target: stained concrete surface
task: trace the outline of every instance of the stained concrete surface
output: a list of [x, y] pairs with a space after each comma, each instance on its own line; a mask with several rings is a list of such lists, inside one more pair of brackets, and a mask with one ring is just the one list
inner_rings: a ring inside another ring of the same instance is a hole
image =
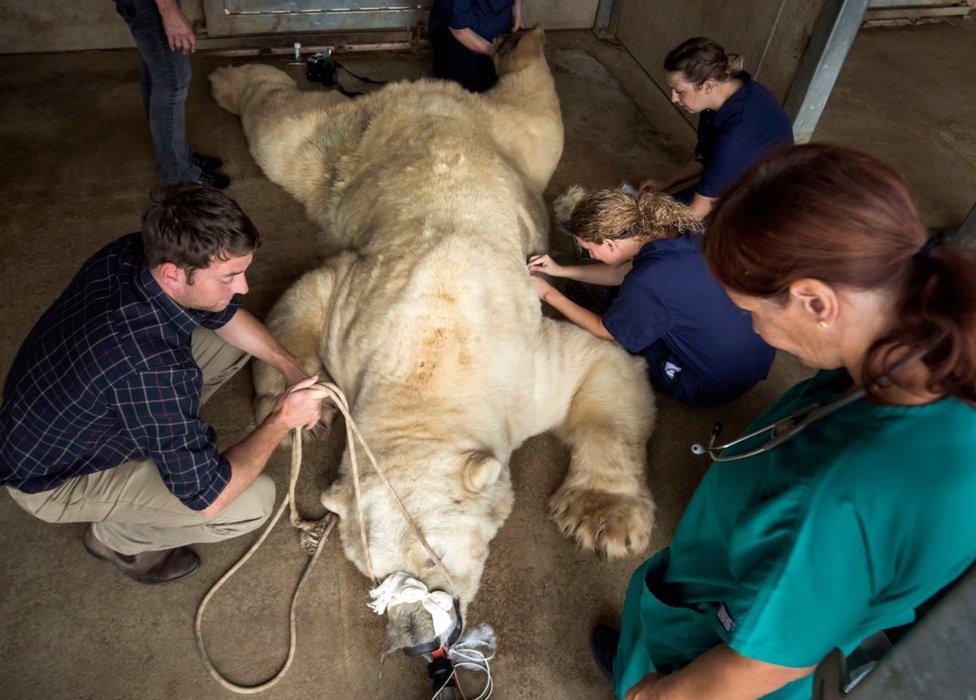
[[934, 228], [959, 224], [976, 200], [976, 137], [973, 114], [976, 103], [976, 84], [973, 67], [976, 56], [976, 18], [947, 23], [913, 27], [864, 30], [857, 36], [849, 59], [845, 65], [815, 133], [815, 139], [850, 145], [881, 156], [905, 177], [917, 201], [926, 224]]
[[[137, 58], [129, 51], [0, 57], [0, 317], [0, 373], [5, 374], [23, 337], [91, 252], [121, 234], [135, 230], [154, 179], [151, 143], [140, 109]], [[244, 551], [254, 537], [198, 548], [204, 563], [199, 573], [182, 583], [152, 588], [139, 586], [82, 552], [82, 525], [49, 526], [31, 518], [0, 493], [0, 592], [0, 688], [5, 698], [231, 698], [211, 680], [196, 654], [192, 630], [195, 607], [207, 589]], [[493, 669], [497, 698], [603, 698], [610, 692], [590, 660], [585, 640], [594, 621], [615, 621], [629, 574], [640, 560], [608, 562], [577, 552], [545, 517], [545, 503], [565, 472], [569, 454], [551, 435], [533, 438], [514, 455], [511, 466], [517, 504], [493, 545], [480, 590], [467, 621], [492, 623], [500, 639]], [[961, 78], [976, 61], [974, 24], [865, 32], [858, 38], [820, 132], [838, 142], [864, 147], [893, 162], [918, 189], [922, 211], [933, 226], [963, 217], [976, 195], [976, 138], [961, 127], [961, 105], [976, 103], [976, 85]], [[684, 161], [694, 142], [692, 130], [623, 49], [595, 42], [585, 31], [550, 34], [548, 49], [566, 124], [566, 150], [546, 196], [550, 199], [574, 181], [593, 187], [632, 181]], [[365, 608], [367, 583], [332, 544], [322, 556], [304, 594], [298, 615], [298, 652], [289, 675], [266, 698], [417, 698], [429, 695], [423, 662], [396, 654], [379, 663], [385, 640], [382, 621]], [[231, 59], [197, 54], [188, 106], [191, 141], [202, 151], [221, 154], [234, 181], [229, 192], [248, 212], [266, 239], [252, 266], [245, 306], [262, 316], [291, 280], [315, 263], [312, 226], [289, 195], [265, 179], [249, 155], [238, 121], [213, 103], [204, 76]], [[212, 655], [219, 666], [240, 682], [254, 683], [276, 669], [287, 645], [287, 603], [305, 559], [287, 526], [282, 524], [255, 558], [217, 595], [204, 622]], [[688, 452], [720, 416], [733, 433], [807, 370], [781, 355], [769, 380], [729, 407], [695, 411], [660, 397], [656, 429], [649, 445], [648, 479], [657, 502], [657, 528], [648, 554], [666, 544], [707, 464]], [[223, 447], [234, 443], [250, 430], [250, 378], [246, 369], [227, 384], [204, 409]], [[419, 77], [427, 72], [427, 56], [409, 53], [354, 55], [344, 59], [354, 71], [382, 79]], [[310, 448], [299, 500], [311, 516], [322, 514], [315, 495], [334, 474], [339, 436]], [[283, 494], [289, 458], [282, 452], [273, 457], [269, 470]], [[568, 252], [568, 241], [553, 238], [554, 251]], [[469, 696], [479, 679], [466, 677]], [[291, 70], [283, 58], [270, 61]]]

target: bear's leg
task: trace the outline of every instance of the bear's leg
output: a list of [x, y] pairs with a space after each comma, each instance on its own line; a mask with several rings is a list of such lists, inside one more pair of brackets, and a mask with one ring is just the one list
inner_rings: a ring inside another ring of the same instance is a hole
[[637, 554], [646, 548], [653, 525], [654, 504], [645, 478], [646, 444], [652, 428], [654, 406], [649, 384], [641, 362], [629, 356], [621, 349], [568, 324], [561, 323], [558, 335], [561, 342], [555, 350], [562, 356], [557, 364], [563, 372], [553, 380], [563, 383], [560, 394], [570, 396], [562, 421], [554, 432], [571, 447], [571, 461], [567, 477], [549, 501], [550, 515], [565, 535], [574, 538], [580, 548], [611, 558]]
[[[353, 256], [346, 254], [331, 259], [321, 267], [306, 273], [285, 292], [269, 313], [266, 324], [272, 334], [301, 364], [307, 375], [319, 375], [320, 381], [329, 381], [328, 370], [323, 366], [320, 345], [331, 312], [333, 296], [339, 281], [349, 268]], [[286, 389], [284, 377], [278, 370], [256, 359], [253, 368], [255, 391], [254, 415], [259, 424], [266, 418]], [[324, 401], [320, 425], [310, 433], [313, 438], [322, 437], [327, 431], [337, 409], [330, 403]]]
[[[244, 66], [219, 68], [210, 75], [213, 94], [222, 107], [240, 116], [251, 154], [270, 180], [283, 187], [302, 204], [309, 207], [323, 195], [326, 175], [331, 170], [326, 165], [331, 154], [324, 150], [325, 141], [318, 137], [324, 122], [331, 120], [335, 107], [349, 100], [335, 92], [299, 91], [294, 80], [285, 73], [273, 67], [259, 64], [249, 64]], [[316, 216], [316, 223], [323, 224]]]
[[548, 250], [549, 228], [549, 216], [542, 197], [525, 188], [522, 194], [524, 199], [520, 202], [518, 212], [522, 253], [527, 256], [534, 253], [541, 253]]

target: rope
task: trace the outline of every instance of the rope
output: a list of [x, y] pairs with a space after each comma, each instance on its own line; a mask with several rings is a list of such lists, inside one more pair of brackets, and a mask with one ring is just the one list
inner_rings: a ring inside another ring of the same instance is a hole
[[[291, 468], [287, 495], [256, 542], [248, 549], [242, 557], [215, 582], [199, 604], [194, 621], [194, 630], [199, 653], [212, 677], [225, 689], [241, 694], [255, 694], [271, 688], [286, 674], [294, 658], [296, 649], [296, 611], [298, 597], [339, 517], [332, 513], [317, 521], [303, 520], [298, 512], [295, 497], [295, 489], [302, 464], [302, 441], [300, 429], [293, 429], [292, 434]], [[238, 685], [229, 680], [216, 669], [207, 651], [202, 632], [202, 621], [206, 607], [216, 592], [255, 552], [264, 542], [281, 517], [286, 508], [290, 508], [289, 520], [294, 527], [301, 531], [300, 542], [310, 557], [295, 589], [290, 606], [289, 617], [290, 640], [287, 657], [277, 672], [265, 681], [249, 686]], [[402, 515], [427, 552], [452, 583], [454, 578], [429, 544], [370, 450], [353, 419], [345, 395], [335, 384], [319, 382], [313, 386], [336, 405], [345, 418], [347, 443], [352, 471], [360, 535], [370, 578], [376, 583], [363, 514], [360, 482], [361, 478], [355, 449], [357, 440], [373, 468], [390, 491]]]
[[458, 669], [466, 669], [476, 671], [485, 675], [485, 683], [481, 691], [473, 700], [488, 700], [493, 693], [494, 683], [491, 671], [490, 663], [495, 657], [496, 639], [494, 630], [489, 626], [483, 624], [466, 632], [446, 653], [454, 664], [454, 672], [435, 692], [431, 700], [436, 700], [448, 685], [452, 677], [457, 684], [457, 689], [462, 698], [466, 697], [461, 689]]
[[349, 452], [362, 546], [366, 556], [367, 568], [374, 583], [378, 583], [374, 573], [365, 528], [365, 522], [362, 509], [359, 466], [355, 446], [356, 441], [361, 446], [370, 464], [386, 486], [393, 498], [395, 503], [411, 529], [427, 553], [444, 574], [449, 582], [454, 583], [453, 576], [427, 541], [419, 527], [411, 516], [385, 473], [380, 466], [351, 416], [346, 397], [336, 385], [325, 383], [319, 383], [314, 386], [322, 389], [342, 413], [345, 419], [348, 452]]
[[[271, 688], [286, 674], [294, 658], [296, 647], [296, 612], [298, 596], [306, 581], [337, 521], [335, 514], [330, 513], [318, 521], [305, 521], [300, 518], [295, 503], [294, 491], [301, 465], [302, 447], [300, 430], [295, 429], [292, 434], [292, 458], [288, 494], [258, 539], [236, 563], [212, 586], [199, 605], [195, 616], [194, 629], [199, 653], [212, 677], [224, 688], [240, 694], [255, 694]], [[267, 680], [251, 686], [238, 685], [227, 679], [215, 668], [207, 652], [202, 632], [202, 621], [206, 607], [216, 592], [254, 553], [264, 542], [281, 517], [284, 509], [290, 507], [290, 523], [301, 531], [301, 544], [311, 556], [295, 589], [290, 606], [289, 619], [290, 640], [287, 657], [277, 672]]]

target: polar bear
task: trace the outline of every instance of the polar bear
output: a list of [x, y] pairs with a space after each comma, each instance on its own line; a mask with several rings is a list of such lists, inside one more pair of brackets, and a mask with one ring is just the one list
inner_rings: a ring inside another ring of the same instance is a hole
[[[402, 570], [453, 596], [462, 612], [477, 593], [490, 542], [512, 509], [513, 495], [508, 472], [509, 457], [528, 437], [552, 430], [572, 448], [568, 476], [550, 500], [551, 519], [580, 547], [610, 558], [637, 554], [647, 547], [655, 510], [645, 477], [646, 448], [655, 409], [642, 361], [566, 322], [544, 318], [526, 269], [526, 254], [545, 248], [549, 221], [541, 195], [556, 166], [563, 144], [562, 122], [552, 77], [544, 58], [540, 29], [514, 34], [495, 50], [499, 84], [484, 95], [470, 94], [457, 85], [441, 81], [400, 82], [351, 101], [331, 93], [301, 92], [285, 73], [261, 64], [219, 69], [210, 78], [219, 105], [240, 116], [253, 155], [269, 178], [295, 195], [322, 230], [325, 244], [338, 252], [296, 281], [276, 303], [266, 323], [279, 340], [303, 362], [306, 372], [328, 376], [344, 390], [363, 435], [413, 518], [450, 573], [441, 572], [414, 536], [387, 489], [362, 456], [362, 507], [373, 569], [379, 579]], [[323, 495], [323, 505], [340, 516], [339, 531], [345, 555], [367, 576], [349, 467], [348, 444], [337, 481]], [[279, 373], [261, 364], [255, 366], [256, 413], [262, 419], [285, 388]], [[424, 626], [401, 613], [404, 646]]]

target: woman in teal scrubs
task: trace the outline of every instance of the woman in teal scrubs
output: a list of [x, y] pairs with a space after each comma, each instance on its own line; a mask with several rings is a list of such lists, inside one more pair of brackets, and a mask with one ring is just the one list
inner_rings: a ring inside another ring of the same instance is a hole
[[[606, 628], [594, 636], [596, 657], [611, 661], [614, 686], [618, 698], [811, 698], [813, 668], [835, 647], [847, 654], [872, 633], [913, 621], [915, 608], [965, 571], [976, 558], [976, 463], [976, 251], [931, 242], [903, 181], [889, 168], [865, 154], [836, 147], [817, 145], [789, 148], [754, 166], [718, 204], [703, 250], [711, 269], [737, 305], [752, 314], [755, 330], [768, 342], [822, 371], [789, 391], [748, 430], [770, 424], [811, 403], [829, 404], [864, 386], [869, 394], [814, 423], [787, 442], [760, 455], [711, 465], [680, 521], [671, 544], [642, 565], [633, 576], [625, 599], [622, 628], [614, 657]], [[743, 453], [770, 439], [764, 435], [733, 450]]]

